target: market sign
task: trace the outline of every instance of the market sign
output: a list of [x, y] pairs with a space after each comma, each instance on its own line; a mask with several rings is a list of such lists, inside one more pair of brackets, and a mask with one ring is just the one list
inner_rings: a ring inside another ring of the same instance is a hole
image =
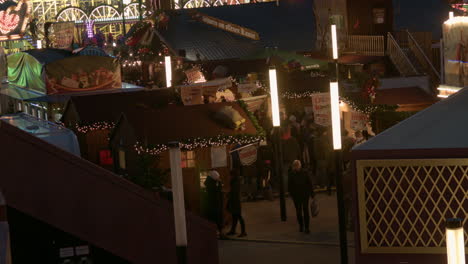
[[319, 125], [324, 126], [330, 126], [331, 124], [331, 109], [330, 102], [331, 104], [330, 94], [328, 93], [315, 93], [311, 95], [313, 108], [314, 118], [314, 122]]
[[239, 155], [240, 161], [243, 166], [249, 166], [253, 164], [257, 159], [257, 147], [255, 146], [249, 146], [239, 150]]
[[28, 24], [31, 12], [32, 7], [32, 3], [27, 0], [13, 1], [8, 0], [6, 1], [1, 1], [0, 10], [0, 40], [15, 39], [19, 39], [25, 31]]
[[69, 49], [72, 45], [74, 37], [75, 29], [75, 22], [71, 21], [72, 22], [61, 22], [53, 23], [48, 27], [47, 38], [50, 43], [51, 47], [59, 49]]
[[198, 19], [202, 22], [211, 26], [230, 32], [253, 40], [258, 40], [260, 39], [259, 34], [255, 31], [223, 20], [203, 14], [197, 11], [193, 17]]

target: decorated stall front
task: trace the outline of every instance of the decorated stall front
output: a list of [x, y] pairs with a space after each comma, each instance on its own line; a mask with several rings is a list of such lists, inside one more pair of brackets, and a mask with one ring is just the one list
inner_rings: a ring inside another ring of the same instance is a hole
[[76, 56], [69, 52], [64, 50], [52, 49], [45, 49], [43, 50], [32, 50], [18, 53], [8, 56], [8, 78], [10, 83], [22, 88], [34, 90], [46, 94], [52, 94], [73, 92], [117, 89], [121, 87], [120, 65], [117, 60], [110, 57], [96, 56]]
[[352, 154], [353, 164], [351, 173], [353, 190], [348, 197], [352, 201], [355, 218], [356, 263], [380, 263], [384, 264], [397, 263], [422, 263], [433, 264], [446, 262], [447, 254], [445, 237], [446, 219], [451, 218], [462, 218], [466, 240], [468, 227], [466, 215], [468, 214], [468, 199], [465, 192], [468, 187], [468, 140], [466, 135], [468, 90], [465, 88], [443, 101], [439, 102], [403, 121], [353, 149]]
[[[161, 183], [162, 172], [153, 169], [169, 169], [170, 165], [168, 143], [176, 141], [181, 143], [182, 153], [182, 164], [186, 205], [189, 210], [200, 213], [202, 206], [202, 194], [204, 190], [204, 182], [210, 169], [215, 169], [220, 175], [224, 186], [222, 191], [227, 194], [229, 192], [230, 172], [231, 163], [230, 158], [230, 151], [237, 147], [261, 142], [264, 135], [263, 130], [256, 124], [255, 119], [246, 109], [243, 103], [230, 102], [232, 103], [219, 103], [185, 106], [172, 104], [149, 108], [142, 106], [137, 106], [124, 113], [115, 128], [110, 139], [110, 143], [115, 161], [116, 172], [123, 175], [148, 183], [151, 179], [156, 180], [152, 188]], [[245, 149], [242, 153], [244, 162], [253, 163], [256, 157], [253, 153], [248, 153], [249, 149]], [[146, 180], [141, 179], [141, 170], [146, 171]], [[147, 164], [152, 169], [145, 169], [142, 164]]]

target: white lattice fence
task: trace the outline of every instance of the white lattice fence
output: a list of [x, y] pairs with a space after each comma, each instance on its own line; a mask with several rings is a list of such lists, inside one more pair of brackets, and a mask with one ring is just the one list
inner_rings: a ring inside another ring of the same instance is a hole
[[363, 253], [445, 253], [445, 219], [456, 217], [464, 219], [465, 237], [468, 241], [467, 227], [468, 195], [468, 159], [418, 159], [414, 160], [357, 160], [358, 203], [360, 226], [360, 240]]

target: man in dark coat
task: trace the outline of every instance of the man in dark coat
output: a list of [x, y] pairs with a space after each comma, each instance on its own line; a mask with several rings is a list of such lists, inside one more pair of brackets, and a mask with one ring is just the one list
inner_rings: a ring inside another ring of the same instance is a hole
[[234, 168], [231, 174], [230, 190], [227, 207], [228, 211], [232, 214], [232, 224], [230, 232], [226, 235], [235, 235], [236, 233], [237, 223], [240, 222], [241, 228], [241, 233], [238, 237], [244, 237], [247, 235], [245, 229], [245, 223], [241, 211], [240, 191], [241, 187], [240, 180], [240, 173], [238, 168]]
[[207, 211], [206, 213], [207, 219], [216, 224], [217, 226], [220, 238], [224, 237], [222, 231], [223, 223], [223, 216], [222, 218], [223, 211], [222, 186], [221, 179], [219, 174], [216, 170], [212, 170], [208, 172], [208, 176], [205, 181], [204, 184], [206, 188], [207, 196]]
[[298, 223], [300, 227], [299, 230], [301, 232], [310, 233], [309, 226], [309, 200], [312, 194], [312, 185], [309, 177], [306, 172], [302, 168], [300, 160], [295, 160], [292, 165], [292, 168], [289, 173], [289, 193], [293, 200], [295, 206], [297, 218]]

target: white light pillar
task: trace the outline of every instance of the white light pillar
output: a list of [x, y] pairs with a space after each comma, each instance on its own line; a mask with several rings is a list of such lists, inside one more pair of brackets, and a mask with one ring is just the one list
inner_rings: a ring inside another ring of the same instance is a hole
[[333, 146], [334, 150], [339, 150], [342, 148], [341, 135], [341, 125], [340, 114], [339, 99], [339, 95], [338, 82], [330, 82], [330, 90], [331, 110], [332, 126], [333, 142]]
[[276, 70], [275, 68], [270, 68], [269, 71], [270, 91], [271, 102], [272, 112], [272, 116], [273, 126], [275, 127], [279, 127], [280, 125], [279, 101], [278, 94], [277, 77]]
[[169, 56], [165, 56], [165, 64], [166, 82], [166, 87], [168, 88], [172, 86], [172, 72], [171, 57]]
[[332, 124], [333, 136], [333, 146], [335, 150], [340, 150], [342, 146], [341, 139], [341, 122], [340, 117], [339, 98], [338, 73], [339, 75], [338, 68], [338, 49], [337, 38], [336, 25], [331, 25], [332, 46], [333, 58], [335, 60], [336, 74], [336, 80], [330, 82], [330, 89], [331, 111]]
[[462, 223], [462, 219], [448, 219], [446, 227], [446, 240], [447, 252], [448, 264], [465, 264], [465, 249], [464, 232]]
[[37, 39], [36, 44], [37, 49], [42, 49], [42, 40], [38, 40]]
[[184, 196], [183, 181], [181, 163], [181, 157], [180, 146], [179, 142], [170, 142], [169, 145], [170, 158], [171, 174], [171, 179], [173, 202], [175, 228], [176, 244], [177, 254], [179, 261], [178, 263], [186, 263], [187, 236], [186, 225], [185, 207]]
[[449, 13], [449, 19], [455, 18], [454, 17], [454, 12], [452, 11], [450, 12]]

